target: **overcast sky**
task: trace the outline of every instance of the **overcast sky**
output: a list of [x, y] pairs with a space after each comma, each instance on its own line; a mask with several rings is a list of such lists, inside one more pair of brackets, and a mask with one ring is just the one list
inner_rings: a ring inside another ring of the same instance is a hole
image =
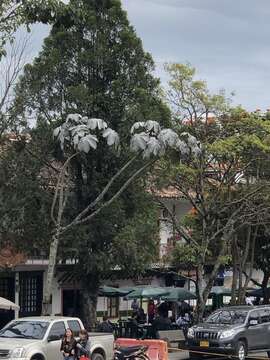
[[211, 90], [216, 91], [223, 87], [228, 93], [235, 91], [234, 103], [241, 104], [250, 110], [270, 108], [269, 88], [270, 84], [270, 0], [122, 0], [124, 8], [127, 10], [130, 21], [134, 26], [138, 34], [143, 40], [144, 48], [152, 54], [157, 66], [157, 72], [164, 82], [166, 78], [163, 71], [163, 62], [188, 62], [197, 68], [198, 77], [207, 81]]
[[[167, 80], [163, 70], [163, 62], [188, 62], [197, 68], [198, 77], [207, 81], [211, 90], [216, 91], [221, 88], [226, 90], [228, 94], [235, 91], [234, 104], [241, 104], [249, 110], [270, 108], [270, 98], [268, 89], [270, 85], [270, 0], [122, 0], [123, 6], [127, 12], [131, 23], [142, 40], [145, 49], [151, 53], [156, 63], [158, 75], [164, 84]], [[36, 53], [47, 31], [44, 27], [38, 25], [38, 30], [32, 36], [32, 55]]]

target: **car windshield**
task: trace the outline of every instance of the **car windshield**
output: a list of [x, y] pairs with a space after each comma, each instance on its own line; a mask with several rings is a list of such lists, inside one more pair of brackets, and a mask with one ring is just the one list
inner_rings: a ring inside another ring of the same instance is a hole
[[220, 310], [215, 312], [208, 317], [206, 321], [207, 323], [220, 324], [242, 324], [244, 323], [247, 316], [247, 311], [241, 310]]
[[36, 339], [41, 340], [44, 336], [49, 324], [48, 322], [40, 321], [13, 321], [5, 327], [0, 331], [0, 337], [5, 338], [15, 338]]

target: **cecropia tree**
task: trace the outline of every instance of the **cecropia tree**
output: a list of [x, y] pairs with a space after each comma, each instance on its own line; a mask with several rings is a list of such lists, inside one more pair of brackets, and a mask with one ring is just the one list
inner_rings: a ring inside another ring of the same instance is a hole
[[[63, 214], [65, 210], [67, 199], [72, 187], [72, 183], [70, 179], [69, 166], [72, 159], [82, 154], [86, 154], [93, 150], [97, 149], [98, 144], [105, 140], [108, 146], [117, 149], [117, 155], [121, 154], [121, 144], [119, 136], [116, 131], [110, 128], [106, 122], [102, 119], [90, 118], [76, 114], [70, 114], [62, 125], [58, 127], [54, 130], [54, 135], [59, 143], [64, 154], [67, 158], [60, 170], [54, 196], [51, 212], [52, 219], [55, 225], [55, 230], [53, 234], [50, 246], [49, 263], [43, 301], [43, 313], [49, 313], [49, 308], [50, 298], [52, 291], [52, 282], [55, 270], [58, 249], [61, 236], [71, 229], [89, 222], [106, 207], [107, 207], [121, 195], [129, 185], [160, 158], [169, 149], [173, 150], [179, 154], [180, 158], [186, 156], [191, 153], [196, 154], [200, 153], [200, 146], [196, 139], [187, 133], [184, 133], [179, 135], [171, 129], [162, 129], [158, 122], [150, 120], [143, 122], [135, 122], [130, 131], [130, 150], [134, 154], [115, 174], [112, 178], [108, 179], [108, 183], [96, 198], [90, 203], [67, 224], [63, 224]], [[122, 179], [122, 183], [109, 199], [104, 197], [112, 186], [118, 179]], [[146, 160], [143, 163], [135, 161], [141, 156]]]

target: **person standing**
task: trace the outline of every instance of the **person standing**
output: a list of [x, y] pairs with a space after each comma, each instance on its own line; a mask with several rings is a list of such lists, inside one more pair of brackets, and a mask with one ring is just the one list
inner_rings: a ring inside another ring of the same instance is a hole
[[148, 322], [151, 323], [153, 322], [155, 315], [156, 311], [154, 301], [151, 299], [150, 298], [148, 305], [148, 311], [147, 309], [148, 316]]
[[75, 360], [76, 352], [76, 347], [77, 343], [74, 337], [72, 330], [68, 328], [69, 329], [66, 329], [64, 337], [62, 340], [60, 350], [62, 353], [65, 360]]
[[80, 358], [84, 356], [85, 357], [90, 359], [90, 352], [91, 344], [89, 339], [88, 332], [85, 330], [80, 330], [79, 335], [79, 340], [76, 345], [77, 351], [77, 359], [80, 360]]
[[139, 305], [137, 299], [134, 299], [131, 304], [131, 308], [133, 313], [137, 313], [139, 309]]

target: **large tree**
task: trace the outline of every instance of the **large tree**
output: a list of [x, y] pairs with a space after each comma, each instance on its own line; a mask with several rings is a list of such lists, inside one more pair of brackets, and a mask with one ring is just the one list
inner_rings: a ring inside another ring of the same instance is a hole
[[[169, 96], [175, 115], [175, 128], [182, 132], [184, 128], [194, 135], [200, 141], [201, 151], [198, 155], [188, 154], [180, 161], [172, 156], [161, 162], [159, 167], [160, 173], [158, 177], [161, 186], [170, 186], [178, 190], [181, 195], [188, 200], [193, 208], [193, 212], [186, 223], [181, 223], [168, 207], [172, 221], [180, 235], [186, 242], [186, 247], [191, 247], [191, 262], [195, 265], [197, 273], [198, 319], [202, 318], [206, 302], [220, 267], [230, 260], [232, 239], [241, 231], [247, 233], [246, 241], [250, 244], [247, 249], [247, 255], [254, 246], [254, 233], [256, 235], [256, 226], [260, 224], [262, 215], [266, 213], [268, 205], [259, 201], [263, 190], [269, 189], [268, 184], [252, 177], [252, 172], [257, 161], [270, 150], [268, 142], [269, 130], [269, 124], [253, 114], [249, 114], [240, 109], [230, 110], [225, 98], [222, 94], [214, 95], [210, 94], [205, 83], [194, 79], [195, 70], [185, 65], [174, 64], [167, 67], [171, 76]], [[206, 267], [210, 268], [210, 273], [205, 273]]]
[[[140, 41], [129, 24], [125, 13], [121, 8], [120, 1], [71, 1], [65, 9], [65, 16], [57, 20], [53, 27], [50, 35], [45, 41], [41, 52], [32, 65], [27, 66], [17, 90], [17, 97], [15, 105], [17, 116], [23, 117], [30, 113], [37, 118], [38, 123], [45, 122], [55, 127], [55, 120], [61, 124], [69, 113], [78, 113], [92, 117], [102, 118], [121, 135], [122, 144], [119, 155], [109, 150], [103, 141], [95, 152], [75, 157], [70, 161], [73, 189], [65, 217], [67, 222], [80, 212], [99, 195], [109, 180], [129, 158], [129, 129], [136, 120], [144, 120], [150, 118], [167, 123], [169, 118], [169, 112], [160, 99], [158, 81], [152, 76], [153, 62], [150, 55], [144, 52]], [[59, 257], [66, 247], [75, 249], [76, 258], [80, 259], [78, 268], [81, 274], [87, 300], [85, 313], [92, 309], [90, 314], [94, 316], [98, 289], [102, 276], [124, 257], [114, 257], [116, 238], [123, 242], [122, 230], [127, 233], [126, 226], [137, 223], [134, 218], [140, 212], [149, 218], [144, 201], [150, 202], [149, 198], [141, 196], [144, 189], [144, 181], [139, 181], [115, 202], [113, 206], [95, 218], [94, 222], [75, 231], [63, 237]], [[155, 243], [154, 233], [149, 237], [143, 237], [148, 252], [147, 239], [150, 243]], [[110, 198], [116, 188], [112, 187], [106, 196]], [[145, 231], [149, 234], [148, 226], [152, 226], [149, 220], [145, 225]], [[141, 244], [142, 251], [137, 251], [133, 258], [138, 255], [145, 255]], [[141, 233], [134, 230], [133, 236], [139, 241], [138, 237]], [[138, 231], [142, 231], [141, 219], [138, 219]], [[87, 324], [94, 320], [87, 317]], [[67, 158], [72, 153], [66, 153]], [[145, 257], [150, 260], [148, 253]], [[129, 263], [129, 270], [133, 265]], [[156, 250], [151, 253], [155, 256]]]

